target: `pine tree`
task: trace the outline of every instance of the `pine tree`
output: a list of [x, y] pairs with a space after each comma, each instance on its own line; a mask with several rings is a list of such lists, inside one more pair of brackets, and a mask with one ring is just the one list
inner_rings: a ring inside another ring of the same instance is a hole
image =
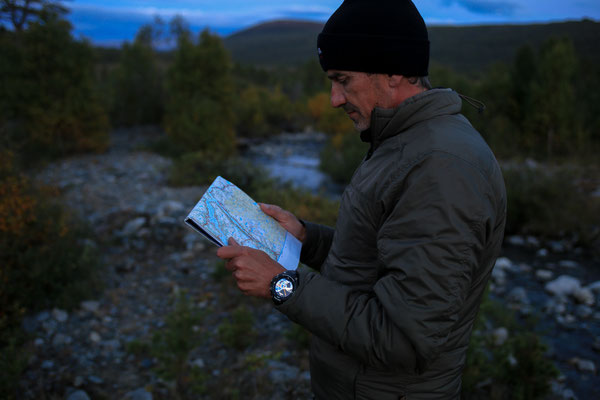
[[230, 58], [220, 39], [206, 30], [201, 33], [198, 42], [194, 42], [188, 30], [179, 31], [178, 45], [173, 65], [168, 72], [167, 84], [168, 96], [165, 119], [165, 129], [172, 143], [180, 153], [201, 151], [213, 158], [226, 157], [235, 151], [234, 117], [232, 107], [233, 89]]

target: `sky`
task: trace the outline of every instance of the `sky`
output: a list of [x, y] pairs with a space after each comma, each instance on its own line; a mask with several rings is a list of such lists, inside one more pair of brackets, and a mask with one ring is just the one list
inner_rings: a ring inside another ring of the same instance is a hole
[[[277, 19], [297, 19], [324, 22], [342, 2], [341, 0], [142, 0], [72, 0], [63, 3], [71, 10], [68, 18], [73, 24], [76, 35], [89, 38], [96, 44], [105, 45], [118, 45], [126, 40], [132, 40], [139, 27], [146, 23], [151, 23], [157, 15], [166, 21], [177, 15], [183, 16], [194, 32], [207, 28], [213, 32], [224, 35], [267, 21]], [[600, 22], [600, 0], [413, 0], [428, 25], [451, 25], [540, 23], [588, 18]]]

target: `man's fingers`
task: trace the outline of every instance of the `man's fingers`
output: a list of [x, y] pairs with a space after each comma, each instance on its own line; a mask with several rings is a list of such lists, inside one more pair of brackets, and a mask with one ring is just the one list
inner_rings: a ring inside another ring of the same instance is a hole
[[224, 246], [218, 249], [217, 252], [217, 256], [222, 259], [230, 259], [236, 257], [244, 253], [244, 248], [236, 243], [234, 245]]
[[262, 211], [266, 214], [278, 220], [282, 217], [283, 211], [281, 207], [274, 205], [263, 203], [259, 203], [259, 205]]

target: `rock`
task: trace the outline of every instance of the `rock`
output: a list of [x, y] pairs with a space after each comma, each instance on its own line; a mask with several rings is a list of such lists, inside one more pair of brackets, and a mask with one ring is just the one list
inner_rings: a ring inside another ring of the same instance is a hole
[[595, 301], [595, 296], [594, 294], [590, 289], [586, 288], [578, 288], [572, 294], [575, 299], [578, 303], [583, 304], [590, 306], [594, 305]]
[[205, 367], [205, 363], [204, 360], [199, 358], [192, 361], [190, 361], [190, 365], [194, 367], [203, 368]]
[[513, 367], [514, 367], [519, 364], [518, 363], [517, 359], [515, 358], [513, 354], [509, 354], [507, 358], [508, 361], [510, 366]]
[[536, 256], [542, 258], [547, 257], [549, 253], [547, 249], [543, 248], [541, 248], [536, 252]]
[[586, 319], [590, 318], [593, 314], [594, 312], [592, 308], [584, 304], [579, 304], [581, 305], [578, 305], [575, 311], [576, 315], [581, 319]]
[[512, 245], [519, 246], [524, 246], [526, 243], [526, 239], [521, 236], [515, 235], [513, 236], [509, 236], [506, 241]]
[[117, 350], [121, 347], [121, 344], [119, 340], [115, 339], [111, 340], [108, 340], [103, 342], [102, 345], [106, 350], [113, 352]]
[[542, 269], [539, 270], [537, 270], [535, 274], [537, 279], [543, 282], [546, 282], [552, 279], [554, 275], [553, 271]]
[[509, 292], [507, 296], [507, 300], [512, 303], [515, 303], [527, 305], [531, 303], [529, 299], [526, 291], [525, 288], [521, 287], [515, 287]]
[[505, 257], [499, 257], [496, 261], [494, 268], [495, 269], [509, 270], [509, 271], [513, 269], [513, 262], [509, 259]]
[[73, 382], [73, 386], [76, 387], [80, 387], [85, 383], [84, 378], [80, 376], [76, 376]]
[[286, 383], [291, 381], [295, 381], [298, 377], [300, 373], [299, 368], [277, 361], [271, 360], [267, 363], [270, 369], [269, 376], [270, 380], [276, 383]]
[[40, 347], [44, 345], [45, 341], [41, 338], [37, 338], [34, 340], [34, 344], [36, 347]]
[[50, 313], [47, 311], [43, 311], [38, 314], [37, 314], [36, 318], [37, 322], [39, 322], [41, 323], [49, 319], [50, 317]]
[[88, 375], [88, 381], [95, 384], [102, 384], [104, 382], [102, 378], [99, 377], [94, 375], [90, 375], [89, 377]]
[[596, 367], [593, 361], [584, 359], [581, 359], [577, 357], [570, 359], [569, 363], [573, 365], [581, 372], [593, 374], [595, 374], [596, 370]]
[[90, 398], [86, 392], [82, 390], [77, 390], [69, 395], [67, 398], [67, 400], [90, 400]]
[[169, 216], [173, 214], [180, 213], [186, 211], [186, 207], [180, 202], [173, 200], [166, 200], [158, 205], [157, 210], [157, 214], [160, 216]]
[[123, 400], [153, 400], [153, 395], [144, 388], [140, 388], [133, 391], [127, 392], [123, 398]]
[[146, 224], [146, 218], [144, 217], [139, 217], [134, 219], [127, 222], [122, 230], [122, 235], [126, 236], [130, 236], [134, 234]]
[[540, 240], [533, 236], [527, 236], [526, 241], [527, 245], [534, 248], [539, 248], [540, 246]]
[[549, 244], [548, 245], [553, 253], [562, 253], [566, 251], [566, 246], [564, 242], [560, 241], [551, 241], [547, 243]]
[[92, 331], [89, 336], [89, 339], [94, 343], [99, 343], [102, 339], [100, 335], [96, 332], [94, 331]]
[[95, 313], [99, 310], [100, 304], [98, 301], [82, 301], [80, 305], [81, 309], [88, 312]]
[[567, 388], [562, 391], [561, 396], [563, 400], [578, 400], [577, 396], [575, 394], [572, 389], [568, 388]]
[[573, 277], [566, 275], [561, 275], [561, 276], [545, 285], [545, 290], [550, 293], [556, 296], [567, 296], [572, 295], [575, 291], [581, 287], [580, 281]]
[[492, 271], [492, 280], [498, 285], [502, 286], [506, 284], [506, 274], [504, 270], [500, 268], [494, 268]]
[[559, 267], [566, 268], [574, 269], [579, 267], [579, 265], [577, 262], [570, 260], [562, 260], [558, 262]]
[[67, 321], [68, 319], [68, 314], [66, 311], [58, 309], [56, 309], [56, 308], [52, 310], [52, 317], [57, 321], [62, 323]]
[[71, 337], [61, 333], [57, 333], [54, 337], [52, 341], [52, 345], [55, 347], [59, 347], [70, 344], [72, 342], [72, 338]]
[[46, 360], [42, 362], [41, 367], [43, 369], [50, 369], [54, 368], [54, 362], [50, 360]]
[[508, 329], [504, 327], [502, 327], [495, 329], [492, 333], [492, 338], [495, 346], [501, 346], [505, 343], [509, 336], [509, 334]]
[[592, 283], [587, 286], [586, 287], [594, 292], [600, 292], [600, 281], [595, 281], [597, 282]]

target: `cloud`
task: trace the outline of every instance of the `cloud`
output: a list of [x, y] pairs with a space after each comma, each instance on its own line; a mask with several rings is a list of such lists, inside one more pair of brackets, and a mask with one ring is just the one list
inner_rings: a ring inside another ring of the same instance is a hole
[[445, 0], [446, 5], [458, 4], [472, 13], [502, 16], [511, 16], [515, 14], [519, 7], [514, 1], [506, 0]]

